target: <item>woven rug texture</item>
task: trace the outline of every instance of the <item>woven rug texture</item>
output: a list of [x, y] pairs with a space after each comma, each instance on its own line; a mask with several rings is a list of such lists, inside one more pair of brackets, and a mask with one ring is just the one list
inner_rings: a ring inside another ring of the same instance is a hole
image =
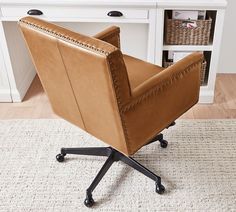
[[175, 126], [164, 131], [164, 137], [170, 143], [165, 150], [160, 147], [159, 142], [155, 142], [139, 150], [133, 157], [143, 165], [162, 177], [162, 181], [166, 188], [165, 194], [159, 196], [155, 191], [155, 182], [120, 162], [114, 163], [93, 193], [93, 197], [96, 203], [90, 210], [83, 205], [86, 190], [105, 161], [106, 157], [67, 155], [64, 163], [58, 163], [55, 158], [61, 147], [75, 147], [106, 146], [105, 144], [78, 128], [60, 119], [48, 120], [0, 120], [0, 211], [12, 211], [16, 212], [27, 211], [61, 211], [65, 212], [104, 211], [184, 211], [229, 212], [236, 211], [236, 120], [178, 120]]

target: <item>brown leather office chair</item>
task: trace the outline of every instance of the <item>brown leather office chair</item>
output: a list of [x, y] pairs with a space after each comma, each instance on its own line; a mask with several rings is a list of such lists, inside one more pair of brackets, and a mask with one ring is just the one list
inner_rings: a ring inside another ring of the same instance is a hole
[[111, 147], [87, 148], [62, 148], [60, 154], [56, 157], [59, 162], [63, 161], [66, 154], [74, 154], [107, 156], [108, 158], [96, 177], [86, 192], [85, 206], [93, 206], [92, 192], [114, 161], [121, 161], [142, 173], [156, 182], [156, 192], [162, 194], [165, 189], [161, 182], [161, 178], [150, 171], [130, 157], [142, 147], [156, 140], [160, 141], [162, 147], [166, 148], [167, 144], [160, 132], [169, 126], [182, 114], [197, 103], [199, 97], [200, 79], [200, 73], [202, 58], [201, 53], [194, 53], [166, 69], [123, 54], [120, 50], [119, 28], [114, 26], [92, 37], [83, 35], [33, 17], [26, 17], [21, 19], [19, 23], [44, 89], [48, 96], [55, 113], [64, 119], [76, 125], [109, 145]]

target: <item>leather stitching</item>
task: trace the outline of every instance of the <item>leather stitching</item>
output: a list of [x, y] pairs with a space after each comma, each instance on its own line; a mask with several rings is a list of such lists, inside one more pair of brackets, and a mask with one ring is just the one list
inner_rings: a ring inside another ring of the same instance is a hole
[[117, 35], [118, 39], [117, 37], [118, 43], [118, 47], [120, 50], [121, 46], [120, 43], [120, 38], [119, 34]]
[[[46, 33], [50, 34], [62, 39], [73, 43], [80, 46], [96, 52], [102, 53], [104, 55], [108, 56], [111, 52], [104, 49], [93, 46], [87, 43], [86, 43], [79, 41], [78, 40], [66, 35], [49, 29], [37, 24], [30, 22], [29, 22], [25, 20], [20, 20], [20, 22], [25, 24], [31, 27], [35, 28], [39, 30], [41, 30]], [[115, 48], [114, 49], [115, 51]]]
[[63, 57], [61, 53], [60, 44], [59, 46], [58, 40], [56, 41], [58, 50], [59, 51], [62, 62], [65, 69], [66, 74], [69, 81], [69, 83], [73, 93], [73, 95], [75, 99], [76, 104], [78, 108], [78, 110], [80, 114], [84, 127], [85, 131], [87, 129], [85, 123], [80, 109], [79, 104], [76, 97], [74, 89], [72, 85], [72, 83], [68, 73], [68, 71], [65, 64]]
[[[121, 119], [121, 121], [124, 133], [126, 143], [127, 151], [130, 152], [129, 139], [127, 127], [122, 111], [122, 104], [120, 88], [119, 81], [116, 71], [114, 68], [114, 65], [111, 58], [110, 59], [111, 55], [109, 55], [108, 58], [108, 63], [111, 71], [112, 79], [116, 95], [117, 103], [118, 103], [118, 107]], [[117, 51], [113, 53], [117, 53], [119, 51]]]
[[131, 102], [123, 106], [121, 110], [122, 112], [123, 113], [124, 113], [130, 110], [135, 109], [135, 107], [139, 104], [143, 102], [149, 98], [156, 95], [161, 92], [165, 89], [169, 87], [170, 85], [184, 77], [188, 72], [192, 71], [194, 66], [198, 65], [202, 62], [202, 58], [194, 63], [188, 66], [187, 68], [180, 72], [172, 75], [172, 77], [156, 86], [151, 89]]

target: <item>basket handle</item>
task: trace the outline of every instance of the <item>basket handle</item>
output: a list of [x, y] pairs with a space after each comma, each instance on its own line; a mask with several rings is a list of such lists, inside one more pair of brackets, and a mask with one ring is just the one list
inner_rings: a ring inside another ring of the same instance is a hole
[[197, 26], [197, 22], [196, 21], [188, 20], [183, 20], [182, 23], [182, 27], [186, 28], [190, 28], [190, 29], [198, 27]]

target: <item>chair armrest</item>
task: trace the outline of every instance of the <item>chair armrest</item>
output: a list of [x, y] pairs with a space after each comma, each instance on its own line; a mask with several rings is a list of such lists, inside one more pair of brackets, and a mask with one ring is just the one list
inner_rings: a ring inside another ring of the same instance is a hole
[[203, 57], [202, 53], [196, 52], [195, 52], [179, 61], [171, 66], [170, 66], [159, 73], [150, 78], [137, 87], [132, 91], [132, 96], [135, 98], [143, 95], [151, 90], [163, 87], [163, 86], [167, 86], [173, 83], [180, 78], [183, 78], [184, 75], [189, 73], [190, 72], [194, 71], [198, 72], [199, 77], [194, 79], [195, 80], [199, 80], [199, 88], [200, 86], [200, 75], [201, 65], [203, 58]]
[[112, 26], [110, 27], [95, 35], [94, 34], [94, 38], [96, 38], [109, 43], [115, 46], [120, 49], [120, 28], [116, 26]]
[[123, 105], [121, 111], [129, 140], [128, 141], [129, 149], [131, 149], [131, 154], [148, 142], [195, 104], [198, 103], [200, 87], [200, 74], [202, 58], [202, 54], [198, 53], [193, 53], [180, 61], [158, 73], [142, 83], [131, 91], [131, 97], [128, 103]]

